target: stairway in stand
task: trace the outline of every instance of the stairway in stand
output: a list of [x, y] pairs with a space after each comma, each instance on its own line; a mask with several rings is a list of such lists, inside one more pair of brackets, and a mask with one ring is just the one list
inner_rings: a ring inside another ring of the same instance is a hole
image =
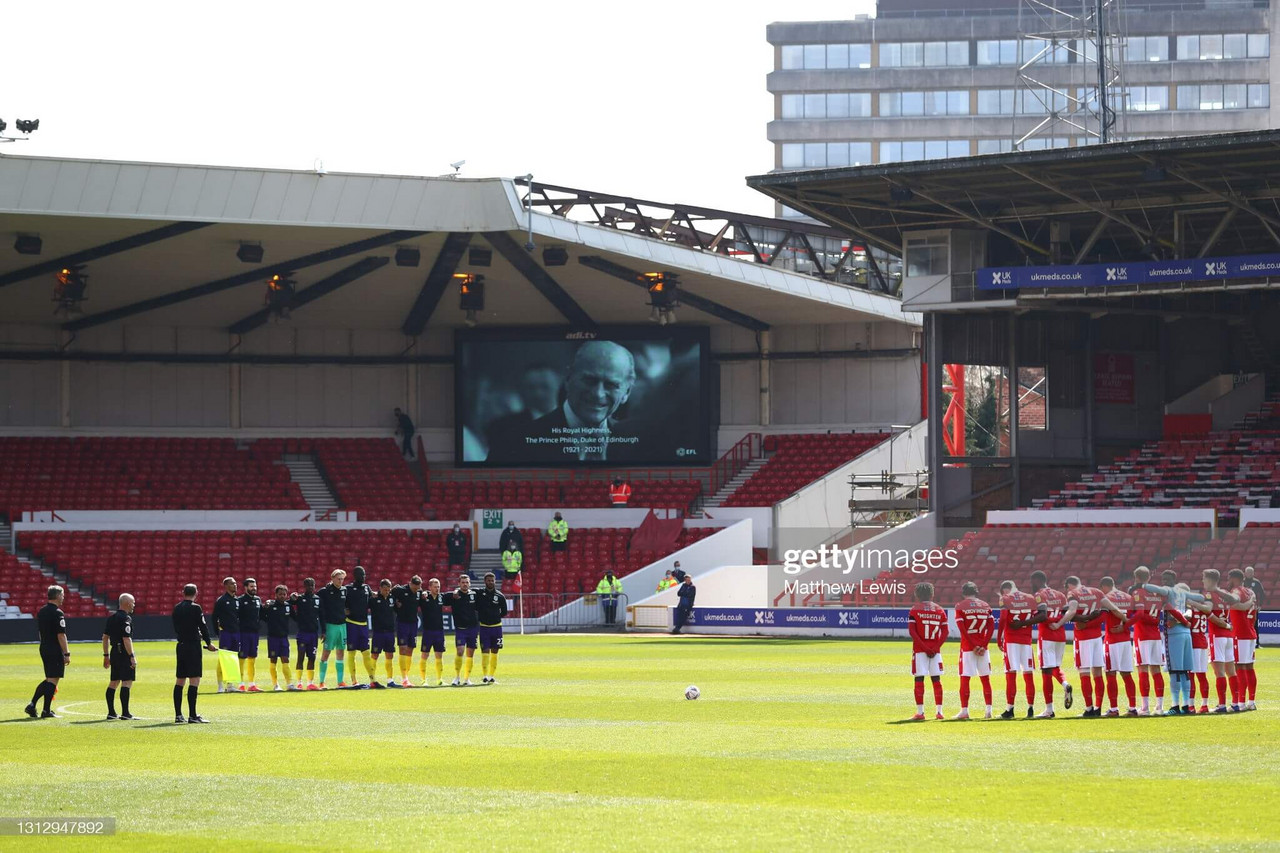
[[312, 510], [317, 520], [329, 517], [339, 506], [337, 501], [325, 480], [313, 456], [292, 454], [284, 457], [283, 463], [288, 470], [292, 481], [296, 483], [308, 505]]
[[743, 469], [706, 501], [702, 505], [704, 509], [719, 507], [731, 495], [761, 468], [768, 460], [769, 456], [762, 456], [751, 460]]

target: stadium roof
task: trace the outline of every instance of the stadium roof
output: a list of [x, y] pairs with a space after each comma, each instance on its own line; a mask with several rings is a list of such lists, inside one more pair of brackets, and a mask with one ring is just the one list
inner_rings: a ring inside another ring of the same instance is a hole
[[[750, 177], [748, 184], [786, 205], [899, 256], [904, 232], [938, 229], [981, 228], [990, 231], [988, 263], [993, 266], [1032, 263], [1102, 261], [1280, 252], [1280, 130], [1132, 141], [1083, 147], [845, 168], [780, 172]], [[1052, 242], [1050, 224], [1068, 227]]]
[[[428, 327], [462, 326], [465, 318], [450, 284], [454, 271], [485, 274], [485, 325], [596, 325], [643, 322], [648, 318], [648, 295], [634, 277], [657, 269], [680, 274], [680, 322], [741, 325], [756, 330], [782, 324], [884, 321], [920, 324], [919, 314], [904, 314], [897, 298], [680, 242], [664, 232], [655, 236], [524, 209], [521, 188], [505, 178], [479, 180], [0, 156], [0, 322], [51, 324], [54, 273], [64, 265], [85, 264], [89, 291], [82, 315], [61, 322], [72, 333], [110, 324], [217, 327], [246, 332], [264, 323], [265, 282], [274, 271], [293, 275], [301, 302], [289, 322], [303, 327], [385, 329], [416, 335]], [[40, 255], [20, 254], [11, 246], [22, 233], [41, 237]], [[243, 263], [236, 252], [243, 242], [262, 244], [262, 263]], [[398, 266], [392, 259], [399, 246], [419, 249], [419, 266]], [[563, 247], [567, 263], [547, 265], [543, 251]], [[470, 249], [492, 250], [490, 266], [473, 265]], [[537, 250], [524, 250], [530, 222]]]

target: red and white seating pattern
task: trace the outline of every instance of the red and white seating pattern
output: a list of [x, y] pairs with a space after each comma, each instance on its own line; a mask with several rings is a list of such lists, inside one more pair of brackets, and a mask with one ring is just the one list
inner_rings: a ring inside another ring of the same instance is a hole
[[1177, 572], [1180, 580], [1199, 590], [1201, 572], [1208, 569], [1217, 569], [1224, 578], [1229, 570], [1254, 566], [1256, 578], [1269, 590], [1276, 589], [1275, 584], [1280, 582], [1280, 524], [1268, 522], [1260, 523], [1252, 522], [1242, 529], [1224, 531], [1222, 535], [1201, 547], [1161, 565], [1160, 569], [1171, 569]]
[[770, 506], [859, 456], [889, 437], [889, 433], [842, 433], [838, 434], [795, 434], [766, 436], [763, 445], [766, 453], [773, 452], [773, 456], [723, 502], [723, 506]]
[[[47, 589], [55, 582], [6, 551], [0, 551], [0, 592], [5, 593], [5, 602], [9, 608], [16, 608], [26, 615], [33, 616], [47, 603]], [[67, 617], [79, 617], [108, 616], [108, 611], [88, 598], [68, 589], [62, 608]], [[32, 640], [36, 639], [33, 628]]]

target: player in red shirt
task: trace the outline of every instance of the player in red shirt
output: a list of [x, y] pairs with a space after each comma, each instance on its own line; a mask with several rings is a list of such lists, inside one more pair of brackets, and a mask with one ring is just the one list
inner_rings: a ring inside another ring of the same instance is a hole
[[909, 613], [909, 633], [913, 643], [912, 671], [914, 678], [914, 694], [918, 711], [912, 720], [924, 721], [924, 678], [927, 674], [932, 679], [937, 719], [943, 719], [942, 709], [943, 697], [941, 677], [943, 667], [941, 649], [948, 635], [948, 622], [946, 610], [933, 602], [934, 586], [930, 583], [918, 583], [915, 589], [916, 604]]
[[997, 634], [998, 644], [1003, 651], [1006, 675], [1006, 709], [1001, 715], [1001, 719], [1013, 719], [1017, 688], [1017, 673], [1023, 673], [1027, 702], [1027, 718], [1034, 718], [1035, 685], [1034, 680], [1034, 658], [1032, 642], [1032, 618], [1041, 608], [1033, 595], [1019, 591], [1012, 579], [1001, 582], [1001, 613]]
[[975, 675], [980, 676], [985, 703], [985, 719], [992, 719], [992, 687], [990, 679], [990, 659], [988, 650], [994, 627], [994, 621], [990, 605], [978, 597], [978, 587], [972, 582], [966, 582], [960, 590], [965, 597], [955, 606], [955, 619], [959, 630], [961, 655], [960, 668], [960, 697], [961, 709], [954, 719], [965, 720], [970, 718], [968, 708], [970, 693], [970, 678]]
[[1064, 580], [1068, 602], [1067, 608], [1056, 626], [1064, 625], [1068, 621], [1074, 622], [1075, 663], [1081, 679], [1081, 685], [1086, 703], [1085, 717], [1100, 717], [1104, 691], [1105, 652], [1102, 637], [1103, 624], [1101, 618], [1104, 611], [1123, 619], [1127, 615], [1105, 598], [1100, 590], [1084, 585], [1078, 576], [1071, 576]]
[[1069, 709], [1073, 706], [1072, 686], [1065, 682], [1061, 667], [1066, 641], [1065, 626], [1052, 627], [1060, 618], [1068, 605], [1065, 594], [1049, 586], [1045, 572], [1037, 570], [1030, 575], [1032, 592], [1038, 606], [1037, 612], [1032, 616], [1032, 622], [1038, 625], [1038, 653], [1042, 677], [1042, 687], [1045, 700], [1045, 710], [1040, 714], [1040, 718], [1054, 718], [1053, 702], [1055, 681], [1064, 687], [1064, 708]]
[[1161, 668], [1165, 662], [1165, 646], [1160, 627], [1160, 614], [1165, 605], [1165, 598], [1142, 587], [1150, 581], [1150, 570], [1145, 566], [1139, 566], [1133, 571], [1135, 585], [1131, 592], [1133, 600], [1135, 649], [1139, 673], [1139, 690], [1142, 700], [1140, 716], [1150, 716], [1150, 691], [1154, 682], [1156, 698], [1156, 714], [1163, 715], [1165, 686]]
[[1209, 609], [1208, 614], [1210, 642], [1210, 659], [1214, 668], [1218, 701], [1213, 713], [1227, 713], [1226, 694], [1229, 685], [1232, 699], [1231, 711], [1238, 711], [1240, 707], [1240, 688], [1235, 661], [1235, 643], [1230, 620], [1231, 611], [1243, 606], [1236, 597], [1219, 586], [1220, 574], [1217, 570], [1209, 569], [1202, 573], [1204, 594], [1208, 601], [1204, 606], [1189, 602], [1194, 609], [1202, 610], [1206, 605]]
[[[1137, 716], [1135, 683], [1133, 678], [1134, 656], [1130, 620], [1120, 618], [1107, 611], [1104, 616], [1105, 629], [1104, 638], [1104, 656], [1106, 664], [1106, 684], [1109, 709], [1104, 716], [1119, 717], [1117, 673], [1123, 678], [1128, 702], [1128, 716]], [[1116, 587], [1112, 577], [1102, 577], [1099, 582], [1099, 588], [1103, 595], [1120, 610], [1127, 613], [1131, 612], [1133, 601], [1130, 594]]]
[[1243, 710], [1249, 711], [1256, 710], [1256, 673], [1254, 669], [1254, 658], [1258, 637], [1256, 626], [1258, 607], [1255, 592], [1244, 584], [1244, 570], [1233, 569], [1228, 572], [1228, 588], [1240, 601], [1242, 608], [1231, 610], [1230, 617], [1233, 637], [1235, 641], [1237, 677], [1240, 685], [1239, 689], [1243, 703]]

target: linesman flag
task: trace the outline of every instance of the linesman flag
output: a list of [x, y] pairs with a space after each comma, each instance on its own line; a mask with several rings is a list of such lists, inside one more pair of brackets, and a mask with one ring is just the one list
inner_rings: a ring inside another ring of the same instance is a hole
[[224, 680], [234, 680], [239, 678], [240, 668], [239, 658], [237, 652], [219, 649], [218, 652], [218, 662], [221, 668], [223, 674]]

